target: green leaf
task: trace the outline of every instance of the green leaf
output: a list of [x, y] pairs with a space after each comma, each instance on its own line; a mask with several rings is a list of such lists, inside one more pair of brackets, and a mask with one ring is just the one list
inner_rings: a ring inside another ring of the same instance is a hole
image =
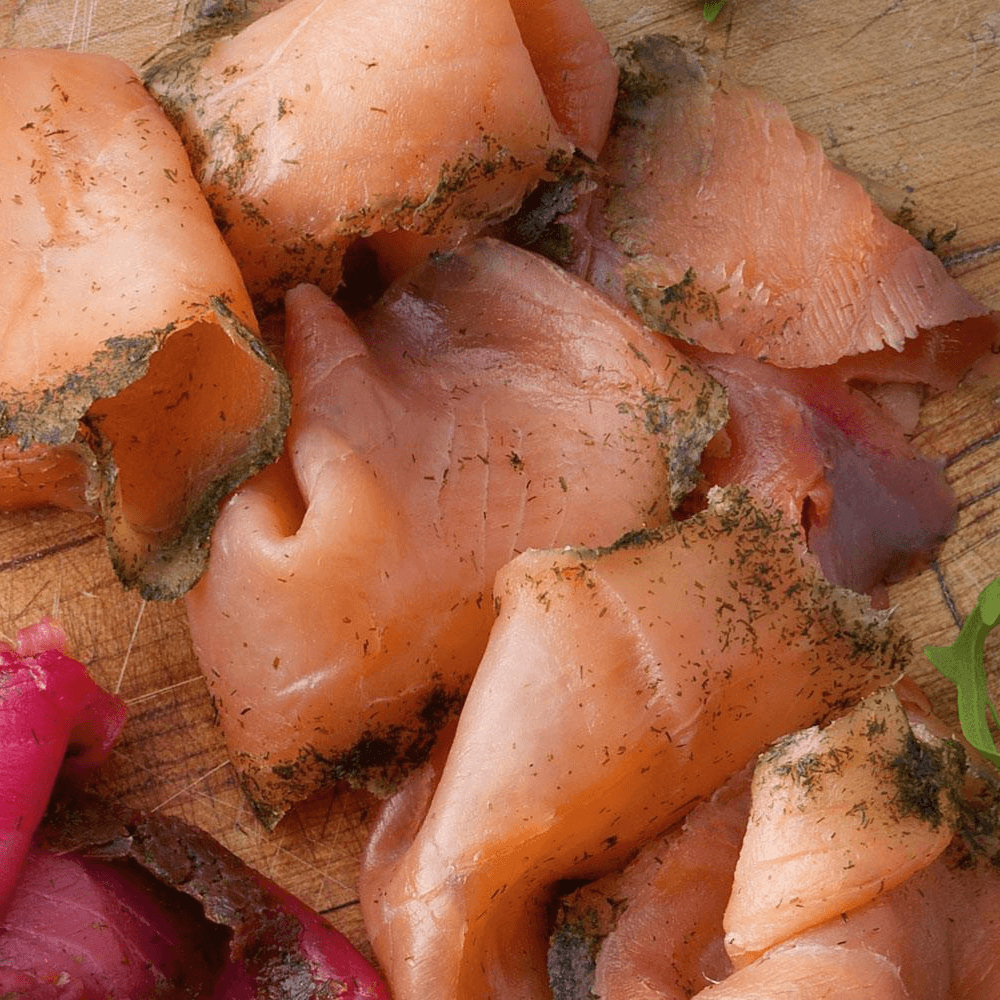
[[924, 651], [935, 667], [956, 685], [959, 720], [964, 734], [969, 743], [1000, 767], [1000, 755], [990, 729], [990, 719], [1000, 729], [1000, 718], [989, 696], [984, 655], [985, 641], [987, 636], [1000, 619], [1000, 577], [990, 584], [980, 593], [976, 606], [965, 621], [955, 642], [950, 647], [927, 646]]
[[706, 22], [710, 23], [714, 21], [726, 3], [726, 0], [716, 0], [716, 2], [705, 2], [703, 9], [704, 18]]

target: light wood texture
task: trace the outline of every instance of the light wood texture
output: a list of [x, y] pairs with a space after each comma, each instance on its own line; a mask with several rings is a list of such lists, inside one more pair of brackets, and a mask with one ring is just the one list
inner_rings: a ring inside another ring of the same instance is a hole
[[[627, 0], [591, 0], [592, 14], [614, 47], [637, 32], [660, 31], [695, 40], [727, 55], [739, 76], [784, 100], [797, 123], [821, 137], [833, 160], [869, 177], [880, 200], [891, 212], [906, 205], [918, 230], [954, 234], [942, 247], [952, 273], [985, 302], [1000, 309], [1000, 15], [993, 0], [731, 0], [713, 26], [703, 23], [700, 3]], [[107, 688], [121, 692], [132, 713], [124, 736], [99, 782], [100, 789], [138, 807], [176, 813], [206, 828], [246, 860], [329, 916], [332, 922], [365, 947], [355, 890], [357, 862], [376, 804], [368, 795], [341, 789], [296, 809], [270, 834], [255, 821], [241, 795], [191, 649], [182, 604], [147, 604], [119, 587], [110, 570], [99, 523], [86, 515], [39, 511], [0, 517], [0, 631], [9, 635], [47, 614], [57, 616], [70, 636], [72, 650]], [[995, 384], [964, 389], [928, 403], [918, 438], [924, 449], [942, 458], [961, 501], [961, 524], [931, 570], [892, 590], [892, 598], [918, 645], [950, 642], [981, 588], [1000, 572], [1000, 392]], [[183, 4], [158, 0], [0, 0], [0, 44], [57, 47], [113, 53], [136, 67], [183, 26]], [[954, 722], [953, 689], [919, 656], [912, 669], [926, 681], [940, 711]], [[1000, 678], [1000, 639], [987, 648], [994, 675]]]

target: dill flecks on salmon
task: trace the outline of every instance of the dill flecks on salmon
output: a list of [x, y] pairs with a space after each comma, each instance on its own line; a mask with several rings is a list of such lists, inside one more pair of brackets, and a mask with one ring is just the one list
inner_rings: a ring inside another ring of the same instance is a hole
[[753, 803], [724, 920], [727, 950], [738, 968], [786, 938], [865, 903], [929, 865], [949, 844], [957, 828], [957, 802], [964, 769], [964, 754], [953, 744], [934, 739], [933, 745], [917, 742], [902, 706], [892, 690], [882, 690], [865, 699], [847, 715], [824, 728], [814, 727], [781, 739], [759, 759], [753, 779]]
[[618, 55], [624, 71], [612, 134], [599, 160], [609, 173], [606, 201], [593, 224], [595, 243], [590, 278], [615, 298], [629, 301], [656, 329], [720, 353], [739, 353], [783, 367], [812, 367], [885, 346], [898, 350], [921, 329], [989, 313], [986, 308], [948, 276], [941, 262], [906, 231], [887, 220], [856, 180], [832, 165], [817, 139], [796, 129], [782, 105], [726, 76], [716, 65], [704, 65], [674, 40], [653, 36], [634, 41]]
[[722, 916], [731, 891], [732, 879], [749, 813], [752, 764], [731, 776], [710, 798], [696, 805], [683, 821], [647, 843], [625, 868], [586, 885], [561, 900], [547, 962], [555, 1000], [627, 1000], [655, 996], [657, 1000], [688, 1000], [712, 982], [719, 982], [732, 972], [732, 964], [723, 945]]
[[222, 495], [278, 455], [288, 414], [288, 382], [258, 338], [258, 328], [236, 264], [217, 231], [176, 134], [132, 70], [110, 57], [48, 50], [0, 51], [0, 164], [7, 188], [0, 202], [0, 231], [4, 235], [0, 303], [0, 508], [45, 503], [92, 507], [104, 516], [109, 549], [120, 579], [150, 598], [176, 598], [194, 583], [207, 559], [206, 543]]
[[289, 295], [286, 355], [295, 397], [285, 456], [228, 500], [214, 534], [209, 574], [186, 600], [195, 649], [212, 691], [232, 756], [262, 814], [272, 823], [294, 802], [335, 777], [377, 782], [423, 751], [472, 679], [493, 618], [492, 575], [517, 552], [532, 546], [609, 543], [626, 531], [663, 524], [696, 479], [700, 451], [725, 419], [725, 400], [715, 383], [680, 359], [670, 345], [545, 259], [493, 240], [479, 240], [406, 273], [355, 326], [316, 287], [300, 286]]
[[1000, 784], [965, 756], [913, 682], [905, 678], [893, 687], [877, 691], [827, 726], [792, 733], [775, 742], [754, 763], [753, 774], [737, 774], [660, 839], [648, 843], [624, 869], [577, 890], [560, 904], [561, 924], [552, 941], [551, 966], [575, 969], [569, 978], [552, 980], [555, 1000], [636, 1000], [642, 998], [725, 1000], [838, 1000], [849, 995], [892, 1000], [993, 1000], [1000, 970], [995, 956], [1000, 936], [1000, 880], [996, 867]]
[[[168, 111], [189, 150], [195, 170], [257, 303], [271, 306], [298, 281], [311, 281], [332, 295], [340, 282], [343, 254], [354, 238], [382, 231], [407, 230], [432, 235], [441, 249], [515, 212], [527, 190], [569, 161], [574, 143], [560, 131], [508, 0], [435, 0], [370, 3], [366, 0], [293, 0], [232, 36], [172, 45], [149, 63], [145, 81]], [[570, 107], [566, 124], [585, 141], [598, 142], [603, 126], [584, 123]], [[602, 65], [597, 51], [553, 87], [565, 91], [576, 77], [586, 86], [590, 65]], [[600, 85], [614, 95], [614, 67]]]
[[858, 596], [829, 586], [813, 567], [798, 529], [739, 489], [717, 492], [704, 512], [654, 532], [634, 534], [606, 550], [525, 551], [500, 570], [494, 586], [500, 611], [440, 773], [420, 772], [388, 803], [363, 860], [360, 887], [365, 923], [396, 1000], [526, 1000], [546, 995], [547, 907], [557, 881], [596, 877], [619, 866], [634, 850], [684, 815], [780, 734], [816, 720], [899, 674], [908, 651], [908, 643]]
[[957, 284], [931, 252], [881, 213], [858, 182], [828, 162], [818, 141], [796, 129], [782, 106], [726, 77], [715, 63], [703, 65], [676, 40], [653, 36], [636, 40], [619, 53], [623, 80], [612, 132], [599, 161], [602, 184], [563, 221], [574, 233], [571, 267], [620, 304], [631, 307], [649, 326], [682, 343], [725, 385], [732, 405], [726, 446], [712, 450], [705, 468], [708, 485], [744, 484], [773, 499], [801, 521], [830, 581], [864, 592], [881, 593], [883, 584], [922, 566], [955, 525], [956, 504], [938, 463], [916, 453], [908, 438], [925, 391], [951, 388], [985, 362], [1000, 342], [997, 318]]

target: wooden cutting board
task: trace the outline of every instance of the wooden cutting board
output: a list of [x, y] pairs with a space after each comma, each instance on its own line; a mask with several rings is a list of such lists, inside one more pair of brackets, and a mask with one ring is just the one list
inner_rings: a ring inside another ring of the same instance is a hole
[[[877, 198], [890, 213], [903, 211], [916, 232], [934, 237], [951, 272], [988, 305], [1000, 309], [1000, 12], [991, 0], [731, 0], [713, 25], [703, 22], [700, 3], [654, 0], [589, 0], [593, 16], [613, 46], [648, 30], [674, 34], [725, 54], [741, 77], [785, 101], [796, 123], [820, 137], [833, 160], [867, 177]], [[138, 807], [177, 814], [207, 829], [253, 865], [315, 907], [367, 950], [356, 897], [357, 860], [378, 803], [352, 789], [332, 791], [294, 810], [270, 834], [259, 825], [243, 800], [190, 646], [183, 604], [149, 604], [120, 588], [109, 567], [100, 523], [87, 515], [38, 511], [0, 517], [0, 632], [10, 635], [44, 615], [55, 615], [69, 634], [72, 649], [104, 686], [121, 694], [131, 710], [127, 729], [99, 781], [99, 790]], [[981, 588], [1000, 572], [1000, 388], [990, 384], [965, 388], [927, 403], [918, 437], [921, 448], [942, 458], [960, 501], [961, 524], [930, 569], [890, 593], [919, 646], [951, 642]], [[185, 10], [182, 0], [0, 0], [0, 43], [6, 46], [51, 46], [113, 54], [139, 68], [144, 59], [183, 28]], [[915, 667], [945, 718], [955, 721], [953, 688], [919, 657]], [[1000, 638], [987, 644], [996, 695], [1000, 695]]]

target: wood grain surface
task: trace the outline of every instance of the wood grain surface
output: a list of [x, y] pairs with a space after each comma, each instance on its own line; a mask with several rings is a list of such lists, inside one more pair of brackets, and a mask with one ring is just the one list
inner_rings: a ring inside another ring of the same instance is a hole
[[[703, 23], [700, 3], [655, 0], [589, 0], [593, 15], [613, 47], [634, 35], [654, 30], [674, 34], [726, 54], [738, 75], [784, 101], [796, 123], [819, 136], [834, 161], [868, 178], [875, 196], [890, 214], [903, 210], [918, 234], [933, 234], [952, 273], [986, 304], [1000, 309], [1000, 12], [993, 0], [731, 0], [713, 25]], [[131, 710], [125, 734], [98, 782], [99, 790], [139, 807], [177, 814], [204, 827], [261, 871], [309, 902], [366, 949], [355, 889], [357, 862], [377, 803], [371, 797], [347, 788], [327, 793], [293, 811], [269, 834], [257, 823], [241, 795], [191, 648], [182, 604], [149, 604], [121, 589], [110, 570], [100, 523], [86, 515], [36, 510], [0, 517], [0, 632], [10, 635], [44, 615], [55, 615], [69, 634], [73, 653], [89, 665], [98, 682], [122, 695]], [[891, 590], [891, 598], [920, 648], [925, 642], [950, 643], [983, 586], [1000, 573], [1000, 391], [992, 383], [937, 397], [926, 405], [917, 440], [925, 451], [941, 457], [960, 500], [960, 526], [927, 572]], [[185, 24], [184, 4], [175, 0], [0, 0], [0, 43], [6, 46], [51, 46], [115, 54], [136, 67]], [[912, 671], [927, 684], [940, 713], [955, 723], [953, 689], [918, 655]], [[1000, 641], [987, 646], [996, 695], [1000, 692]]]

